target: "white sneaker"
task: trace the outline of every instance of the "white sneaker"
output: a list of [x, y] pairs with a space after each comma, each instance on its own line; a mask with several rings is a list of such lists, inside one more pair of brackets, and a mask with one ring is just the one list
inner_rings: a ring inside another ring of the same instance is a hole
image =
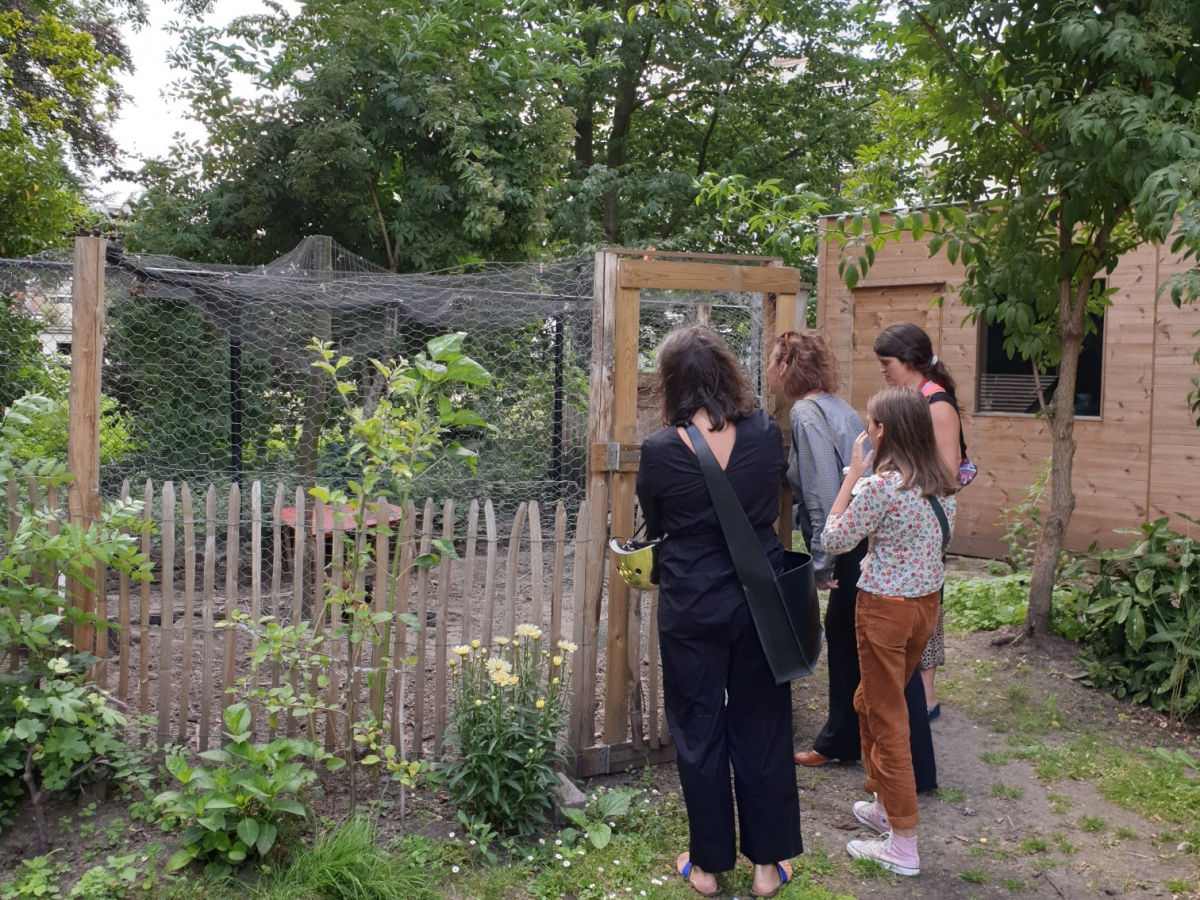
[[888, 833], [881, 839], [851, 841], [845, 846], [848, 852], [853, 858], [874, 860], [887, 870], [903, 876], [915, 876], [920, 874], [919, 856], [916, 851], [916, 841], [912, 839], [911, 849], [901, 849], [896, 846], [892, 834]]

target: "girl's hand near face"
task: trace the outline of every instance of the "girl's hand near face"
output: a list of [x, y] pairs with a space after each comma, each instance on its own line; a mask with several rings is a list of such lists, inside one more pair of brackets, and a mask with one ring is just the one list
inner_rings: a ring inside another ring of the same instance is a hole
[[865, 430], [856, 438], [853, 448], [851, 461], [848, 469], [847, 480], [852, 484], [856, 483], [866, 472], [870, 465], [873, 458], [873, 450], [864, 450], [868, 440], [868, 435]]

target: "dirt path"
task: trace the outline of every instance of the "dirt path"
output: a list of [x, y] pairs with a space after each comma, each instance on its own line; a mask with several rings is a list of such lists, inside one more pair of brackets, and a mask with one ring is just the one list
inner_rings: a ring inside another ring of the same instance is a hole
[[[1194, 897], [1200, 882], [1200, 857], [1181, 846], [1183, 824], [1147, 817], [1103, 797], [1097, 780], [1081, 776], [1078, 764], [1064, 766], [1060, 757], [1067, 749], [1083, 747], [1076, 756], [1087, 757], [1091, 739], [1117, 758], [1123, 748], [1142, 760], [1145, 747], [1194, 747], [1195, 730], [1169, 728], [1163, 716], [1095, 691], [1068, 676], [1080, 673], [1076, 646], [1056, 641], [1034, 652], [992, 647], [989, 633], [966, 636], [948, 635], [947, 666], [938, 681], [944, 714], [933, 725], [939, 773], [939, 793], [920, 797], [922, 876], [902, 879], [850, 859], [843, 848], [849, 839], [872, 836], [852, 817], [851, 803], [864, 798], [862, 765], [849, 768], [832, 765], [798, 772], [806, 853], [800, 864], [824, 890], [853, 898], [1003, 898], [1017, 895], [1062, 900], [1115, 896]], [[823, 668], [794, 687], [796, 747], [809, 747], [827, 712], [827, 677]], [[679, 790], [675, 768], [662, 767], [659, 789]], [[798, 886], [780, 897], [805, 900], [814, 895]]]
[[[1168, 729], [1164, 717], [1089, 689], [1066, 675], [1079, 672], [1075, 646], [1056, 642], [1034, 652], [992, 647], [989, 634], [948, 637], [947, 670], [939, 677], [943, 714], [934, 724], [940, 792], [921, 798], [921, 877], [913, 879], [862, 877], [862, 871], [845, 862], [844, 842], [863, 834], [849, 810], [853, 801], [862, 798], [862, 766], [848, 769], [833, 765], [800, 774], [806, 847], [828, 852], [836, 868], [823, 882], [830, 889], [860, 897], [1007, 897], [1016, 892], [1038, 897], [1169, 896], [1183, 883], [1196, 887], [1198, 856], [1179, 852], [1171, 827], [1107, 801], [1090, 781], [1045, 777], [1054, 770], [1037, 766], [1049, 752], [1088, 735], [1126, 747], [1191, 744], [1193, 733]], [[817, 675], [797, 690], [797, 746], [806, 746], [825, 719], [824, 677]]]

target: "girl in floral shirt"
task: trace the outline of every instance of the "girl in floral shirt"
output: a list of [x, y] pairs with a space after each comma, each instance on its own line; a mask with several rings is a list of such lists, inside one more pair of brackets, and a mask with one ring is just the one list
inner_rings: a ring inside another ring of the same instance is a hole
[[[870, 550], [862, 566], [856, 614], [856, 628], [861, 680], [853, 701], [859, 717], [867, 790], [875, 793], [875, 800], [854, 803], [855, 818], [883, 836], [882, 840], [848, 842], [847, 850], [853, 857], [873, 859], [901, 876], [920, 874], [915, 830], [919, 817], [909, 741], [908, 717], [903, 692], [936, 625], [944, 573], [943, 555], [955, 520], [955, 482], [939, 457], [928, 402], [917, 392], [908, 388], [887, 388], [868, 401], [868, 430], [856, 440], [849, 470], [822, 532], [826, 551], [836, 554], [848, 551], [867, 536]], [[874, 456], [874, 473], [857, 488]], [[868, 437], [876, 453], [863, 452]]]

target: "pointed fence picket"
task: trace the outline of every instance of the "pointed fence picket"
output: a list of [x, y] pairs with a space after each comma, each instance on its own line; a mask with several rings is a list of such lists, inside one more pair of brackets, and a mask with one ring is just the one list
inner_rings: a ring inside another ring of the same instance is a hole
[[[460, 507], [450, 500], [391, 507], [383, 496], [369, 503], [365, 528], [344, 511], [296, 489], [286, 509], [284, 485], [246, 484], [250, 500], [243, 512], [240, 485], [205, 485], [202, 506], [187, 482], [166, 481], [159, 486], [146, 482], [144, 516], [154, 519], [153, 533], [142, 538], [142, 551], [154, 556], [155, 578], [134, 588], [128, 576], [115, 578], [111, 672], [96, 666], [116, 698], [153, 719], [152, 735], [159, 747], [177, 743], [196, 751], [209, 750], [223, 741], [221, 713], [250, 687], [318, 696], [321, 710], [305, 718], [267, 716], [261, 704], [252, 705], [254, 733], [262, 741], [284, 734], [306, 737], [347, 758], [355, 751], [347, 723], [366, 717], [377, 723], [405, 759], [439, 758], [447, 751], [452, 695], [448, 662], [455, 643], [492, 645], [497, 635], [511, 640], [518, 623], [536, 624], [549, 651], [563, 639], [579, 647], [568, 664], [572, 685], [567, 707], [565, 738], [576, 751], [579, 772], [613, 765], [606, 747], [595, 745], [594, 723], [603, 698], [603, 679], [597, 673], [600, 613], [586, 583], [605, 567], [594, 563], [588, 504], [572, 512], [563, 504], [519, 503], [502, 538], [494, 503], [484, 498]], [[645, 701], [632, 703], [631, 744], [610, 748], [623, 760], [666, 758], [670, 745], [662, 712], [656, 593], [630, 596], [629, 664], [645, 674]], [[323, 636], [322, 659], [303, 666], [269, 660], [254, 674], [250, 660], [260, 638], [239, 611], [252, 621], [269, 620]], [[385, 618], [372, 639], [350, 640], [345, 628], [363, 608]], [[428, 554], [456, 546], [429, 566]]]

